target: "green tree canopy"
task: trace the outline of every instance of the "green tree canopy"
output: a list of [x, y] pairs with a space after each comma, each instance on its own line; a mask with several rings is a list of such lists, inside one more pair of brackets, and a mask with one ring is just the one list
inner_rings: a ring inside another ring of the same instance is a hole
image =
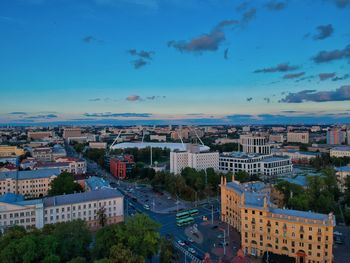
[[74, 179], [73, 175], [67, 172], [63, 172], [51, 182], [49, 191], [49, 195], [54, 196], [54, 195], [71, 194], [77, 192], [82, 192], [83, 188], [79, 184], [74, 181]]

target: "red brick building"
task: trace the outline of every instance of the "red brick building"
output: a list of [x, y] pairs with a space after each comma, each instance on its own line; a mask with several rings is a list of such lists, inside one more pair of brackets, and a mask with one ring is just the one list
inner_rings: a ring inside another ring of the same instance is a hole
[[134, 159], [132, 155], [123, 155], [119, 156], [116, 156], [111, 158], [110, 161], [110, 171], [113, 176], [119, 179], [123, 179], [127, 177], [127, 176], [132, 170], [135, 164]]

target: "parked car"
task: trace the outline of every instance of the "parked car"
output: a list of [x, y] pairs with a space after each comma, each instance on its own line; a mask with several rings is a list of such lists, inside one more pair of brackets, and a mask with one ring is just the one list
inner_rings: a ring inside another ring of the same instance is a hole
[[150, 206], [149, 205], [145, 205], [143, 206], [145, 210], [150, 210]]
[[194, 254], [197, 252], [191, 247], [189, 247], [188, 250], [190, 253]]
[[189, 242], [193, 243], [195, 241], [193, 239], [189, 237], [188, 240]]
[[210, 228], [214, 229], [217, 229], [218, 227], [218, 225], [215, 225]]
[[186, 245], [185, 244], [182, 240], [178, 240], [177, 243], [182, 246]]

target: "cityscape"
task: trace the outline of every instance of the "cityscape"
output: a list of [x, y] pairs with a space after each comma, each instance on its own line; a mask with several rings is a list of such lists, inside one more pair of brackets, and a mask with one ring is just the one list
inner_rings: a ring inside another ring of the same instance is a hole
[[0, 44], [0, 263], [145, 263], [348, 263], [350, 255], [350, 0], [75, 0], [14, 0], [0, 2], [0, 30], [3, 36]]

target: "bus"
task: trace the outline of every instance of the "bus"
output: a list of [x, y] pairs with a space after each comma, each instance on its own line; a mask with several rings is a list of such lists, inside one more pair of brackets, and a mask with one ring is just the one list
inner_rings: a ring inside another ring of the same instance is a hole
[[186, 217], [188, 218], [181, 219], [177, 221], [177, 226], [180, 226], [178, 227], [188, 225], [194, 222], [194, 218], [192, 217]]
[[191, 217], [192, 216], [199, 214], [198, 213], [198, 209], [192, 209], [187, 211]]
[[186, 218], [190, 216], [191, 215], [187, 212], [189, 211], [186, 211], [178, 213], [176, 215], [176, 220], [178, 220]]

